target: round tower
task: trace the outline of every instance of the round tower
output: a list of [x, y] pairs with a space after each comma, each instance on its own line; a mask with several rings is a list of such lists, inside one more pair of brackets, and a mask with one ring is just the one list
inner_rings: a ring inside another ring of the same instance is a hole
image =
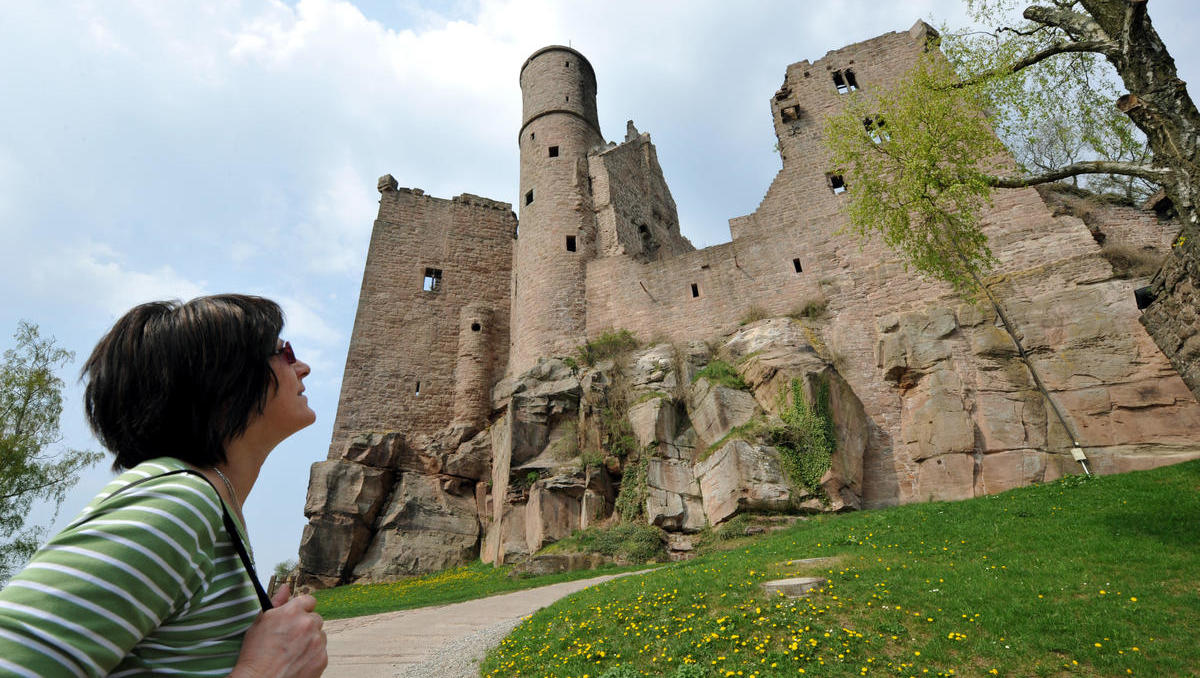
[[585, 263], [595, 255], [595, 223], [587, 161], [587, 151], [603, 143], [596, 112], [596, 79], [591, 65], [582, 54], [566, 46], [549, 46], [535, 52], [524, 62], [520, 75], [523, 105], [523, 122], [519, 135], [520, 164], [519, 231], [514, 250], [510, 374], [518, 375], [536, 363], [538, 356], [566, 355], [585, 340]]
[[492, 348], [491, 344], [493, 316], [492, 307], [484, 303], [476, 302], [465, 306], [460, 310], [458, 351], [455, 373], [454, 423], [483, 428], [490, 414], [492, 365]]

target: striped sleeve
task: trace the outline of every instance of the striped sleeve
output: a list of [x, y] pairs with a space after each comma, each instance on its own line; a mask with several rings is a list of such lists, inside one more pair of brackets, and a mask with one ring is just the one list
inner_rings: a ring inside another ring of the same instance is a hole
[[185, 474], [154, 479], [108, 498], [46, 544], [0, 594], [0, 666], [16, 675], [61, 676], [106, 676], [141, 640], [186, 606], [212, 575], [214, 548], [221, 519], [217, 494], [202, 480]]

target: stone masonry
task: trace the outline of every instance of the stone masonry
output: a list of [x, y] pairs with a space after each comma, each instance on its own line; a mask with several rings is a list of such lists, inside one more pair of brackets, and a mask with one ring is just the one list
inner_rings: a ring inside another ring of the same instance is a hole
[[[1179, 225], [1132, 208], [1092, 205], [1086, 215], [1032, 189], [998, 191], [982, 220], [999, 264], [987, 282], [1067, 424], [1065, 428], [1031, 378], [991, 303], [964, 301], [946, 285], [913, 275], [884, 245], [843, 235], [846, 181], [828, 161], [821, 137], [824, 118], [850, 98], [898, 81], [937, 34], [925, 22], [787, 66], [782, 86], [769, 100], [783, 165], [755, 213], [730, 219], [731, 242], [696, 251], [685, 237], [653, 144], [629, 122], [622, 143], [604, 142], [596, 115], [596, 75], [588, 60], [571, 48], [553, 45], [533, 53], [521, 68], [519, 225], [508, 204], [467, 195], [444, 201], [384, 178], [328, 461], [313, 467], [301, 568], [315, 585], [393, 577], [482, 557], [493, 562], [530, 557], [540, 546], [611, 515], [625, 467], [610, 456], [599, 467], [582, 462], [582, 449], [596, 446], [595, 399], [614, 390], [612, 379], [630, 380], [646, 399], [627, 415], [649, 458], [647, 516], [664, 529], [689, 532], [755, 507], [836, 510], [978, 496], [1077, 472], [1070, 448], [1082, 446], [1096, 472], [1113, 473], [1200, 458], [1200, 405], [1140, 323], [1133, 291], [1150, 280], [1114, 272], [1101, 243], [1165, 257]], [[720, 396], [734, 419], [776, 416], [776, 395], [791, 378], [828, 384], [838, 405], [839, 450], [824, 483], [833, 508], [786, 484], [772, 448], [734, 440], [706, 458], [695, 451], [718, 442], [702, 401], [708, 392], [687, 380], [720, 342], [719, 356], [736, 364], [753, 395], [732, 391]], [[581, 375], [568, 368], [574, 347], [616, 328], [659, 343], [628, 369], [613, 364]], [[1179, 310], [1179, 345], [1195, 350], [1195, 305]]]

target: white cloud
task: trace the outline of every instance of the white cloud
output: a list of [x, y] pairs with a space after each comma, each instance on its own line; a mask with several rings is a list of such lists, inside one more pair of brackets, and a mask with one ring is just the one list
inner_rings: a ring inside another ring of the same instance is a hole
[[103, 243], [87, 242], [56, 251], [40, 253], [32, 262], [30, 280], [32, 291], [49, 303], [88, 308], [112, 315], [120, 314], [137, 304], [149, 301], [176, 298], [184, 301], [205, 294], [205, 283], [190, 280], [177, 273], [171, 265], [163, 264], [146, 271], [132, 270], [125, 265], [120, 254]]
[[[778, 168], [768, 102], [789, 64], [885, 31], [902, 31], [932, 12], [960, 24], [960, 1], [927, 0], [899, 3], [853, 0], [819, 5], [783, 0], [742, 3], [694, 0], [473, 0], [431, 3], [414, 0], [208, 0], [199, 3], [176, 0], [76, 0], [67, 12], [53, 2], [8, 3], [0, 29], [0, 56], [21, 68], [0, 69], [0, 89], [20, 105], [0, 106], [0, 128], [10, 131], [0, 142], [0, 319], [30, 317], [78, 347], [90, 346], [114, 317], [139, 301], [241, 290], [278, 299], [289, 317], [286, 332], [315, 374], [308, 382], [320, 419], [288, 464], [322, 458], [332, 422], [371, 226], [377, 208], [376, 177], [391, 172], [399, 183], [445, 199], [466, 191], [511, 203], [518, 194], [516, 133], [521, 121], [517, 72], [527, 55], [546, 44], [570, 44], [587, 55], [597, 71], [601, 123], [609, 138], [623, 138], [625, 119], [652, 133], [688, 235], [701, 245], [727, 239], [725, 221], [754, 210]], [[1193, 3], [1157, 0], [1150, 10], [1186, 81], [1195, 67]], [[266, 563], [294, 554], [302, 522], [303, 481], [277, 489], [295, 524], [272, 524], [271, 538], [292, 531], [285, 545], [259, 551]]]

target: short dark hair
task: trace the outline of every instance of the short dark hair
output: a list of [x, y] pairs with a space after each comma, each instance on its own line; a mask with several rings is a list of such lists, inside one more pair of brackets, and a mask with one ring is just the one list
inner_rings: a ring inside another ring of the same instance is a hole
[[145, 303], [127, 312], [99, 342], [82, 368], [81, 378], [87, 379], [84, 397], [87, 422], [105, 447], [115, 454], [114, 470], [130, 468], [150, 458], [171, 456], [204, 469], [226, 461], [225, 445], [244, 431], [253, 415], [262, 413], [270, 388], [278, 386], [269, 359], [275, 350], [283, 322], [282, 310], [275, 302], [256, 296], [226, 294], [196, 298], [184, 304], [177, 300]]

